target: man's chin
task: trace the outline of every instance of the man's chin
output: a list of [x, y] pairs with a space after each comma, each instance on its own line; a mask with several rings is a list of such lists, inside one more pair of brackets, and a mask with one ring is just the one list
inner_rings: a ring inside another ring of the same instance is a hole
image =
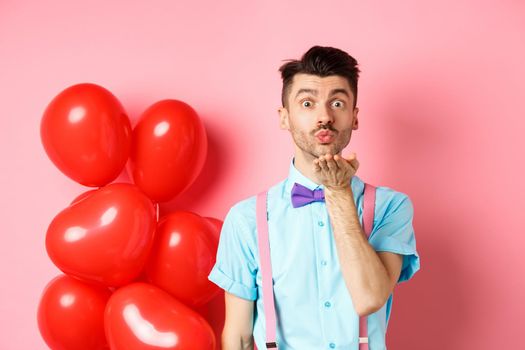
[[321, 153], [322, 152], [324, 152], [324, 154], [329, 153], [333, 155], [339, 153], [340, 151], [337, 146], [333, 143], [328, 143], [326, 144], [321, 144], [319, 145]]
[[317, 155], [316, 158], [320, 157], [322, 155], [331, 154], [332, 156], [340, 153], [334, 145], [330, 144], [326, 144], [324, 145], [319, 145], [314, 152], [311, 153], [315, 156], [316, 155]]

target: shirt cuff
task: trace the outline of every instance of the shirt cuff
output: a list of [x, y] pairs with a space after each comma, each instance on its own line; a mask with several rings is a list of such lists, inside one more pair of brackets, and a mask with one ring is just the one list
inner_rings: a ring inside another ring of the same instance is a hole
[[400, 275], [397, 284], [406, 281], [410, 280], [415, 273], [420, 269], [420, 258], [417, 252], [413, 247], [409, 245], [389, 237], [385, 237], [377, 244], [373, 244], [374, 249], [377, 251], [386, 251], [403, 255], [403, 262]]
[[223, 272], [215, 265], [212, 270], [208, 276], [208, 279], [217, 285], [221, 288], [230, 293], [242, 298], [253, 301], [257, 299], [257, 287], [249, 287], [242, 284], [233, 280]]

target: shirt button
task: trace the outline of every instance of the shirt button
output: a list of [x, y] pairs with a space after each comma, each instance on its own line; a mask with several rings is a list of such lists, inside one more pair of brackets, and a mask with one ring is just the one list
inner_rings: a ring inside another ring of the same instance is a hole
[[337, 346], [333, 343], [330, 343], [329, 346], [330, 348], [334, 348]]
[[322, 260], [321, 263], [324, 267], [325, 266], [327, 265], [327, 261], [326, 260]]
[[331, 304], [328, 300], [326, 303], [325, 301], [325, 305], [324, 303], [325, 307], [327, 307], [327, 308], [331, 306]]
[[324, 222], [322, 221], [318, 221], [318, 225], [322, 227], [324, 226]]

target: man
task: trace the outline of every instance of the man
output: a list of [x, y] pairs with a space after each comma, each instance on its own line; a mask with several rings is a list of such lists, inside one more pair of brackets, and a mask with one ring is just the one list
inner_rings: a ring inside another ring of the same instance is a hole
[[[368, 316], [369, 350], [385, 350], [385, 335], [391, 308], [394, 285], [411, 278], [420, 268], [412, 222], [413, 208], [408, 196], [387, 187], [376, 187], [375, 215], [373, 228], [368, 240], [361, 227], [364, 183], [356, 174], [359, 164], [355, 152], [346, 160], [340, 154], [348, 144], [353, 130], [358, 130], [357, 85], [359, 71], [356, 60], [345, 52], [335, 48], [314, 46], [299, 60], [291, 60], [279, 68], [283, 79], [282, 106], [278, 110], [281, 128], [290, 132], [295, 145], [295, 153], [291, 161], [287, 178], [268, 189], [268, 224], [277, 326], [276, 339], [280, 350], [358, 349], [359, 316]], [[226, 216], [221, 233], [216, 263], [208, 278], [225, 290], [226, 317], [222, 340], [223, 350], [253, 349], [254, 340], [259, 350], [266, 349], [264, 310], [261, 295], [260, 259], [257, 244], [256, 195], [235, 203]], [[312, 190], [323, 189], [325, 200], [294, 207], [291, 196], [295, 182]]]

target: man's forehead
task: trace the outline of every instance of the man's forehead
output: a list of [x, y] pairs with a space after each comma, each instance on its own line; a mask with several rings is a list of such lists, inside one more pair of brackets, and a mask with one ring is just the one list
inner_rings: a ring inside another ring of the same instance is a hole
[[309, 74], [301, 73], [294, 75], [292, 82], [292, 94], [302, 89], [312, 90], [315, 95], [315, 91], [325, 90], [342, 89], [346, 90], [351, 93], [350, 87], [346, 78], [338, 75], [334, 75], [323, 77], [318, 76]]

